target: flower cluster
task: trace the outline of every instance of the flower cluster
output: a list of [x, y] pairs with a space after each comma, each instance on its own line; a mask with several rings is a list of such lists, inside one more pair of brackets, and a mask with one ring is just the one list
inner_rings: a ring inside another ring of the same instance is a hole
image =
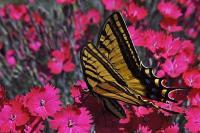
[[[98, 0], [92, 1], [70, 0], [53, 0], [47, 1], [29, 0], [24, 3], [19, 1], [15, 3], [7, 2], [1, 4], [0, 11], [0, 83], [7, 88], [6, 90], [0, 85], [0, 132], [42, 132], [42, 130], [55, 130], [58, 132], [71, 132], [75, 133], [84, 132], [149, 132], [147, 133], [156, 132], [179, 132], [183, 131], [196, 133], [200, 131], [200, 118], [200, 71], [199, 67], [200, 57], [199, 53], [200, 21], [200, 4], [199, 0], [163, 0], [159, 1], [131, 0]], [[153, 68], [154, 73], [159, 77], [163, 77], [167, 79], [166, 86], [182, 87], [186, 88], [185, 91], [177, 91], [171, 94], [178, 102], [165, 104], [160, 102], [152, 101], [157, 105], [163, 108], [177, 112], [182, 112], [179, 114], [172, 114], [162, 110], [156, 110], [149, 107], [139, 107], [120, 102], [125, 111], [127, 118], [121, 119], [120, 120], [111, 115], [103, 106], [102, 101], [90, 94], [86, 84], [83, 80], [83, 75], [81, 71], [79, 54], [81, 49], [89, 41], [96, 41], [98, 31], [102, 22], [114, 11], [119, 11], [124, 16], [131, 39], [144, 65]], [[30, 88], [30, 86], [36, 86], [29, 91], [25, 88]], [[58, 88], [53, 87], [49, 82], [57, 86]]]
[[69, 105], [65, 106], [61, 103], [59, 89], [49, 84], [48, 84], [43, 87], [36, 87], [32, 88], [30, 92], [25, 95], [19, 95], [14, 98], [10, 100], [5, 97], [4, 87], [0, 88], [1, 93], [1, 97], [0, 122], [0, 132], [8, 133], [11, 132], [23, 132], [27, 133], [36, 132], [41, 132], [45, 129], [44, 122], [47, 120], [49, 123], [51, 128], [61, 133], [66, 132], [89, 132], [93, 121], [89, 111], [83, 107], [79, 108], [73, 105]]

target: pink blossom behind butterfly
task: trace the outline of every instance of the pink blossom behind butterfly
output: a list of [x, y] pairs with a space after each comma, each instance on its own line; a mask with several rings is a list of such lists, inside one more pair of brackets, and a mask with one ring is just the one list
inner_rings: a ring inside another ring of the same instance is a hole
[[140, 132], [145, 133], [152, 133], [152, 129], [151, 131], [148, 126], [139, 125], [138, 130], [137, 128], [136, 133], [142, 133]]
[[123, 3], [123, 1], [121, 0], [102, 0], [102, 2], [106, 9], [111, 11], [120, 9], [122, 7]]
[[9, 6], [8, 4], [8, 10], [10, 11], [9, 15], [10, 14], [11, 19], [15, 20], [19, 20], [23, 18], [27, 12], [27, 7], [26, 6], [22, 4], [18, 5], [14, 5], [10, 4]]
[[149, 108], [141, 106], [137, 107], [138, 106], [132, 106], [133, 112], [135, 112], [135, 115], [138, 117], [142, 117], [149, 114], [153, 112], [152, 108]]
[[157, 131], [155, 132], [158, 133], [179, 133], [179, 128], [177, 124], [172, 124], [174, 125], [171, 125], [164, 129]]
[[125, 11], [124, 9], [123, 13], [132, 23], [136, 23], [134, 22], [139, 21], [143, 19], [147, 16], [147, 10], [143, 7], [139, 6], [133, 2], [129, 3], [127, 3], [125, 7]]
[[94, 9], [90, 9], [87, 13], [88, 20], [89, 22], [87, 23], [92, 24], [98, 24], [99, 23], [101, 19], [101, 15], [99, 11], [100, 10]]
[[60, 50], [56, 50], [52, 51], [52, 58], [48, 60], [48, 61], [47, 65], [50, 70], [52, 74], [56, 74], [56, 75], [61, 73], [62, 71], [66, 72], [70, 72], [74, 71], [75, 67], [75, 65], [72, 61], [72, 59], [70, 51], [70, 47], [68, 43], [67, 42], [63, 42], [63, 46]]
[[183, 27], [182, 26], [178, 26], [178, 21], [175, 19], [168, 18], [164, 18], [164, 19], [160, 21], [160, 24], [161, 28], [165, 30], [170, 33], [177, 32], [179, 32], [183, 30]]
[[5, 57], [8, 65], [12, 67], [15, 67], [17, 62], [14, 56], [15, 52], [15, 51], [10, 49], [10, 51], [9, 49], [6, 53], [6, 56]]
[[162, 64], [162, 67], [163, 69], [169, 76], [174, 78], [180, 76], [180, 74], [181, 74], [188, 68], [188, 64], [185, 59], [185, 57], [181, 55], [177, 55], [174, 59], [171, 58], [170, 60], [170, 58], [166, 60], [164, 64]]
[[40, 41], [37, 41], [29, 43], [29, 48], [34, 52], [40, 51], [39, 50], [41, 46], [41, 42]]
[[187, 86], [196, 88], [200, 88], [200, 70], [198, 69], [190, 69], [192, 70], [188, 70], [184, 72], [183, 76], [184, 82], [185, 82]]
[[191, 108], [186, 111], [186, 117], [187, 123], [185, 124], [185, 128], [189, 130], [190, 132], [194, 133], [198, 133], [200, 130], [200, 116], [199, 118], [200, 114], [200, 107], [192, 106]]
[[165, 17], [168, 18], [177, 19], [181, 16], [182, 16], [181, 10], [180, 9], [177, 5], [172, 2], [168, 2], [160, 1], [157, 7], [159, 12]]

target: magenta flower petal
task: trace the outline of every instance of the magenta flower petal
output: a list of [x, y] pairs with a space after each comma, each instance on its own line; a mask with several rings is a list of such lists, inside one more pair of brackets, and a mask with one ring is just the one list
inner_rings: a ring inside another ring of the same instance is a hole
[[31, 114], [35, 116], [39, 116], [43, 118], [44, 119], [48, 117], [53, 115], [55, 113], [61, 109], [60, 105], [61, 105], [60, 97], [58, 89], [48, 84], [43, 87], [45, 88], [34, 88], [26, 95], [26, 99], [25, 104], [31, 113]]
[[198, 133], [200, 130], [200, 116], [199, 118], [200, 114], [200, 108], [198, 107], [194, 107], [196, 106], [192, 107], [186, 111], [186, 117], [187, 123], [185, 124], [185, 128], [192, 132], [193, 133]]
[[188, 68], [188, 64], [184, 56], [182, 55], [177, 55], [174, 60], [171, 59], [167, 59], [163, 65], [162, 66], [163, 70], [170, 76], [174, 78], [179, 76], [181, 74]]
[[48, 65], [49, 70], [50, 68], [51, 73], [56, 74], [60, 74], [62, 71], [63, 62], [62, 61], [54, 60], [49, 60], [47, 65]]
[[19, 126], [23, 126], [29, 119], [29, 115], [24, 108], [21, 101], [19, 97], [16, 97], [15, 99], [9, 102], [9, 104], [5, 104], [1, 110], [0, 113], [0, 132], [14, 132], [16, 131], [16, 127]]
[[139, 127], [136, 132], [137, 133], [152, 133], [152, 130], [149, 129], [149, 127], [141, 125], [139, 125]]
[[158, 7], [157, 7], [160, 13], [166, 17], [173, 18], [173, 19], [177, 19], [182, 15], [181, 11], [177, 5], [171, 2], [165, 2], [161, 1], [160, 3], [159, 1]]
[[80, 108], [80, 109], [73, 106], [67, 106], [67, 107], [62, 109], [60, 112], [56, 113], [53, 117], [54, 119], [50, 121], [50, 125], [52, 129], [58, 130], [58, 133], [79, 132], [84, 133], [88, 133], [90, 130], [92, 121], [92, 117], [89, 113], [89, 111], [85, 108]]
[[120, 9], [121, 8], [123, 3], [122, 0], [102, 0], [102, 2], [106, 9], [111, 11]]
[[63, 67], [63, 70], [66, 72], [70, 72], [74, 71], [75, 67], [75, 64], [69, 61], [70, 62], [66, 62]]
[[189, 70], [185, 72], [184, 71], [183, 77], [184, 81], [186, 84], [187, 85], [191, 87], [198, 88], [200, 88], [200, 70], [198, 69], [191, 69], [193, 70]]

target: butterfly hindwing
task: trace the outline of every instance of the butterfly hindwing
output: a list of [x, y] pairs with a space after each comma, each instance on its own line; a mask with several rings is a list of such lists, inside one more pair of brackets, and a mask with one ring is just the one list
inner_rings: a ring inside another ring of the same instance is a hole
[[107, 110], [108, 110], [115, 116], [119, 118], [125, 118], [126, 116], [125, 112], [123, 108], [118, 102], [118, 101], [108, 98], [103, 98], [103, 102]]

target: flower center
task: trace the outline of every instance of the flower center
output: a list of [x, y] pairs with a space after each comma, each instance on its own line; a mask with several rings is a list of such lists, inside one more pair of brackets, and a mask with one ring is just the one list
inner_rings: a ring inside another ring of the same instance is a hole
[[16, 119], [16, 115], [12, 114], [11, 113], [9, 120], [14, 121]]
[[40, 102], [40, 106], [44, 106], [46, 102], [44, 101], [46, 100], [41, 99]]
[[74, 124], [72, 120], [69, 120], [67, 125], [69, 128], [73, 127]]

